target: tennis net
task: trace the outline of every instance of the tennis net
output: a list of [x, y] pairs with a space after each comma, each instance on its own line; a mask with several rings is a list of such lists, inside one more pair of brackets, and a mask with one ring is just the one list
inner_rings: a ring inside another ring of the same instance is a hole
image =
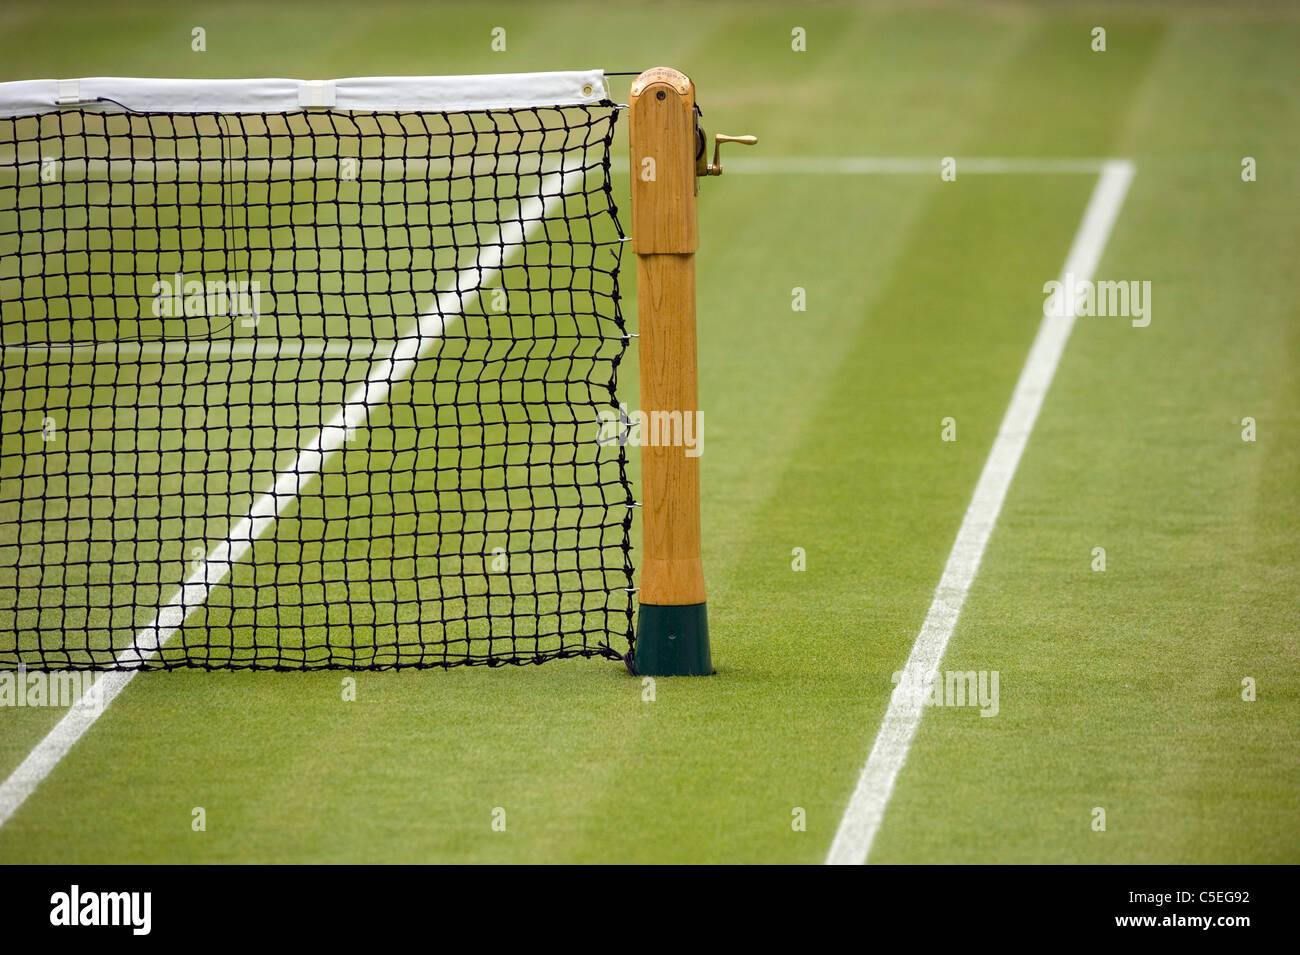
[[631, 491], [623, 443], [598, 441], [597, 420], [618, 404], [617, 374], [628, 343], [618, 290], [623, 235], [610, 184], [610, 151], [618, 112], [598, 71], [489, 77], [238, 81], [83, 80], [0, 83], [0, 668], [379, 668], [524, 663], [574, 656], [624, 657], [632, 642]]

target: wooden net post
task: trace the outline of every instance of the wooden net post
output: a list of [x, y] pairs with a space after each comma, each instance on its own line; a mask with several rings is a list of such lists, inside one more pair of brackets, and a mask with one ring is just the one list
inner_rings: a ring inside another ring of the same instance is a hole
[[694, 88], [689, 78], [674, 69], [656, 68], [641, 74], [632, 84], [630, 100], [631, 240], [637, 258], [641, 432], [643, 549], [635, 656], [636, 672], [647, 675], [704, 675], [712, 673], [701, 554], [699, 456], [702, 423], [698, 407], [695, 287], [695, 253], [698, 247], [696, 162], [698, 149]]

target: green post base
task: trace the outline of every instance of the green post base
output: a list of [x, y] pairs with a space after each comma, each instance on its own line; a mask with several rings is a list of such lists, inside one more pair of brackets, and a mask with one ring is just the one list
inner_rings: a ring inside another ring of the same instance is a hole
[[707, 624], [706, 603], [694, 605], [671, 606], [641, 604], [639, 610], [635, 649], [635, 669], [637, 674], [652, 676], [687, 676], [710, 675], [714, 672], [712, 667]]

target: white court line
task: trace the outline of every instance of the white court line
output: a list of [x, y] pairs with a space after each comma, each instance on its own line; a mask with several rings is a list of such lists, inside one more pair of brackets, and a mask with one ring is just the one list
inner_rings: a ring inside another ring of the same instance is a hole
[[[250, 175], [260, 179], [286, 172], [312, 180], [359, 181], [363, 182], [444, 179], [451, 175], [509, 177], [543, 174], [553, 169], [553, 156], [522, 154], [505, 163], [502, 156], [466, 155], [452, 159], [417, 157], [356, 157], [357, 165], [347, 177], [341, 174], [341, 160], [349, 156], [229, 158], [218, 155], [164, 159], [139, 158], [130, 156], [104, 157], [61, 157], [56, 159], [59, 181], [75, 183], [144, 182], [154, 185], [180, 185], [204, 182], [239, 182]], [[11, 153], [0, 153], [0, 176], [37, 175], [45, 158], [30, 153], [20, 158]]]
[[236, 340], [227, 339], [194, 338], [165, 341], [141, 342], [124, 341], [14, 344], [0, 346], [0, 363], [12, 355], [22, 357], [32, 353], [49, 354], [57, 357], [65, 354], [90, 355], [100, 359], [117, 359], [125, 357], [187, 358], [200, 361], [233, 360], [258, 358], [295, 359], [379, 359], [389, 353], [396, 338], [346, 341], [284, 338]]
[[[939, 177], [941, 170], [941, 159], [937, 157], [759, 157], [739, 156], [723, 162], [724, 174], [924, 174]], [[1079, 174], [1098, 175], [1113, 160], [1097, 158], [1064, 158], [966, 157], [956, 156], [954, 169], [957, 177], [968, 174]]]
[[[927, 615], [906, 664], [905, 673], [926, 675], [938, 669], [1029, 437], [1075, 321], [1072, 301], [1063, 317], [1044, 317], [965, 515]], [[860, 864], [866, 861], [923, 712], [922, 694], [915, 693], [909, 679], [902, 679], [895, 688], [881, 726], [828, 853], [826, 864]], [[1128, 160], [1112, 160], [1104, 165], [1060, 277], [1071, 273], [1077, 281], [1091, 281], [1136, 169]]]
[[[908, 174], [939, 176], [942, 170], [940, 157], [898, 157], [864, 156], [815, 157], [799, 156], [776, 157], [735, 156], [724, 161], [724, 174], [759, 175], [773, 174], [786, 175], [887, 175]], [[1094, 176], [1100, 174], [1109, 163], [1127, 161], [1115, 159], [1079, 157], [959, 157], [955, 158], [955, 171], [959, 179], [962, 175], [1083, 174]], [[620, 165], [615, 168], [615, 173], [625, 172]]]
[[[230, 159], [220, 158], [153, 160], [127, 157], [90, 159], [71, 157], [61, 160], [60, 176], [71, 182], [145, 181], [156, 184], [188, 184], [201, 181], [225, 181], [233, 175], [262, 176], [285, 169], [314, 180], [340, 177], [338, 157], [320, 157], [289, 159]], [[757, 156], [735, 155], [725, 160], [724, 169], [727, 174], [918, 174], [939, 176], [942, 157], [834, 156]], [[355, 178], [359, 181], [394, 181], [445, 177], [449, 174], [535, 175], [544, 170], [540, 158], [521, 157], [516, 165], [503, 169], [498, 164], [480, 169], [477, 159], [453, 162], [415, 158], [366, 159], [357, 166]], [[955, 157], [955, 170], [959, 178], [962, 174], [1098, 174], [1111, 159], [1082, 157]], [[42, 158], [33, 155], [22, 160], [0, 155], [0, 175], [13, 174], [23, 166], [39, 167]], [[626, 167], [620, 162], [611, 172], [626, 175]]]
[[[454, 287], [438, 294], [434, 306], [419, 317], [416, 335], [401, 339], [388, 356], [373, 365], [366, 380], [353, 389], [335, 416], [301, 449], [293, 464], [277, 475], [271, 487], [257, 499], [249, 511], [180, 588], [176, 595], [118, 656], [118, 665], [133, 666], [151, 659], [253, 545], [344, 444], [348, 429], [363, 426], [371, 409], [386, 400], [392, 384], [409, 376], [420, 358], [441, 338], [448, 324], [504, 267], [507, 251], [521, 244], [549, 213], [551, 205], [585, 177], [583, 169], [554, 172], [543, 180], [538, 195], [521, 203], [517, 216], [502, 225], [495, 240], [481, 245], [475, 264], [459, 273]], [[108, 671], [96, 682], [96, 692], [103, 692], [102, 704], [94, 707], [74, 706], [0, 786], [0, 827], [10, 818], [139, 671]]]

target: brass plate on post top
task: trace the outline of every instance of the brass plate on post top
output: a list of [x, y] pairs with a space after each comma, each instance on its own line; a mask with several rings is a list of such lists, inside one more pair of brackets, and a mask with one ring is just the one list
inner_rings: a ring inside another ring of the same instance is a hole
[[686, 75], [675, 69], [667, 67], [656, 67], [643, 72], [634, 80], [630, 91], [632, 96], [639, 96], [648, 85], [661, 82], [672, 86], [680, 95], [687, 95], [691, 89], [691, 81]]

